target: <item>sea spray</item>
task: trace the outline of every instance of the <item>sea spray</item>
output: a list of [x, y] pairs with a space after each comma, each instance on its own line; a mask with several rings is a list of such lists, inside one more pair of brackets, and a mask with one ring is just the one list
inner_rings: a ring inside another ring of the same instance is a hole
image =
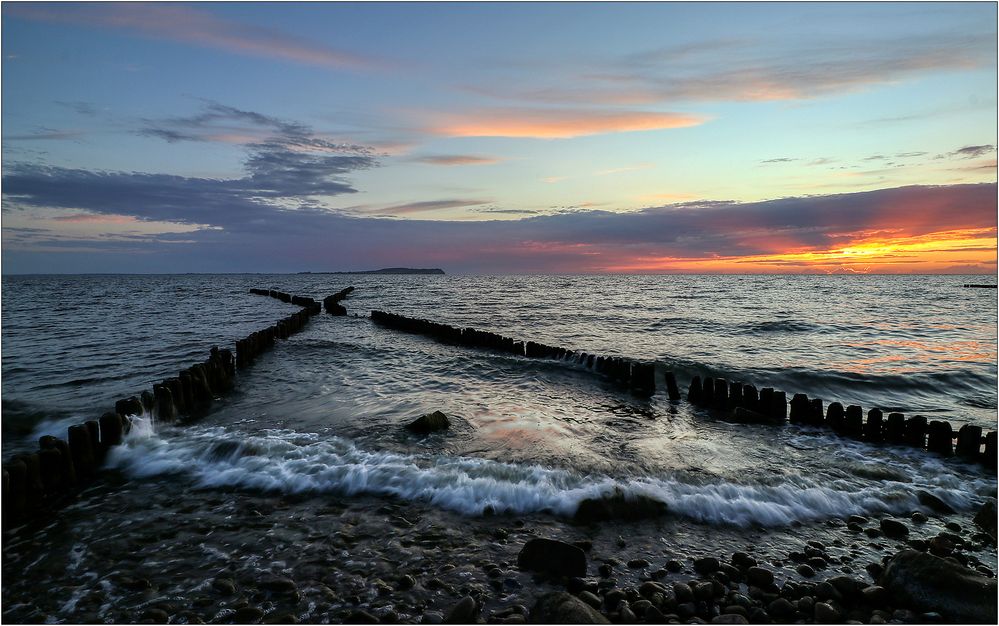
[[263, 435], [234, 440], [235, 434], [222, 428], [189, 429], [162, 439], [143, 425], [136, 426], [124, 444], [110, 453], [109, 464], [136, 478], [166, 475], [182, 477], [202, 489], [236, 487], [252, 491], [298, 494], [382, 495], [423, 502], [465, 515], [480, 515], [487, 511], [512, 514], [546, 512], [570, 518], [584, 499], [604, 497], [619, 491], [627, 497], [643, 496], [664, 502], [671, 513], [704, 523], [740, 526], [785, 526], [793, 523], [855, 514], [904, 513], [920, 508], [916, 494], [921, 489], [937, 493], [958, 509], [971, 509], [978, 501], [966, 491], [951, 489], [957, 479], [945, 471], [920, 473], [920, 481], [881, 480], [863, 487], [858, 481], [787, 476], [770, 484], [743, 484], [722, 480], [707, 480], [679, 472], [650, 476], [614, 477], [520, 463], [509, 463], [470, 457], [363, 450], [350, 440], [334, 436], [278, 430], [263, 431]]

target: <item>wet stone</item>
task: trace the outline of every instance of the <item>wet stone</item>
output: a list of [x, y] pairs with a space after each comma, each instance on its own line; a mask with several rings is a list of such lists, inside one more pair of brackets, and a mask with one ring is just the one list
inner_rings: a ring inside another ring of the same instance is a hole
[[774, 581], [774, 576], [772, 572], [764, 568], [754, 566], [749, 568], [746, 573], [747, 582], [751, 585], [764, 588], [773, 585]]
[[236, 610], [232, 617], [232, 618], [235, 623], [246, 624], [250, 624], [258, 622], [263, 617], [264, 613], [261, 609], [253, 606], [247, 606]]
[[231, 579], [219, 577], [213, 580], [212, 584], [212, 588], [223, 595], [230, 595], [235, 593], [235, 584]]

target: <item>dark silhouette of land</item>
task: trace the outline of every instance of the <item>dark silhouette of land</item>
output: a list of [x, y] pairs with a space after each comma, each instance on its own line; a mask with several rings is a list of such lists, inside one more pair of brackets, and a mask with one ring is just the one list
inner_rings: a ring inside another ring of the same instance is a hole
[[445, 273], [442, 269], [436, 268], [427, 269], [409, 268], [383, 268], [383, 269], [363, 271], [349, 271], [327, 272], [299, 272], [299, 274], [323, 274], [346, 275], [371, 274], [419, 274], [444, 275]]

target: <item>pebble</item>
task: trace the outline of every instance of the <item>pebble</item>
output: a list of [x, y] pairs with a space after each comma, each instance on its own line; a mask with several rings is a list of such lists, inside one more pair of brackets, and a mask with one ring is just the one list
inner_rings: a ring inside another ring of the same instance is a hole
[[466, 624], [475, 622], [478, 611], [478, 606], [474, 598], [470, 596], [465, 596], [455, 604], [448, 612], [445, 618], [445, 623], [452, 624]]
[[830, 604], [823, 602], [819, 602], [814, 605], [814, 618], [816, 623], [827, 624], [838, 623], [841, 619], [840, 613]]
[[682, 571], [683, 567], [682, 563], [676, 560], [670, 560], [667, 561], [664, 568], [670, 572], [676, 573]]
[[769, 614], [779, 618], [793, 615], [793, 614], [797, 608], [788, 600], [784, 598], [779, 598], [769, 603], [767, 609]]
[[139, 621], [148, 620], [154, 623], [166, 624], [169, 620], [169, 615], [161, 609], [153, 608], [147, 608], [140, 616]]
[[882, 532], [887, 536], [893, 538], [898, 538], [907, 536], [909, 533], [909, 529], [904, 523], [897, 520], [885, 518], [881, 520], [880, 527]]
[[693, 589], [693, 595], [696, 600], [706, 602], [711, 600], [715, 594], [714, 584], [710, 582], [703, 582], [695, 585]]
[[694, 598], [693, 592], [690, 586], [685, 583], [679, 582], [673, 584], [674, 595], [678, 604], [692, 602]]
[[797, 573], [803, 577], [810, 578], [815, 576], [815, 571], [810, 565], [806, 564], [802, 564], [796, 569]]
[[254, 623], [258, 621], [263, 617], [264, 613], [261, 609], [253, 606], [247, 606], [236, 610], [232, 617], [232, 618], [235, 623], [246, 624]]
[[235, 584], [231, 579], [218, 577], [214, 579], [212, 583], [212, 588], [224, 595], [230, 595], [235, 593]]
[[628, 567], [634, 569], [640, 569], [648, 567], [651, 564], [646, 559], [640, 558], [628, 560], [627, 565]]
[[716, 624], [748, 624], [749, 622], [745, 616], [737, 614], [725, 613], [712, 618], [711, 623]]
[[912, 513], [910, 517], [911, 521], [915, 523], [922, 524], [928, 522], [928, 517], [924, 514], [918, 511]]
[[406, 574], [399, 578], [396, 586], [396, 590], [403, 591], [411, 589], [416, 586], [416, 580], [412, 575]]
[[428, 624], [442, 624], [444, 619], [443, 615], [439, 612], [433, 611], [429, 611], [424, 613], [421, 619], [421, 623]]
[[718, 570], [719, 566], [719, 560], [713, 557], [705, 557], [694, 560], [694, 568], [697, 573], [704, 575], [712, 573]]
[[767, 588], [774, 584], [774, 574], [765, 568], [754, 566], [753, 567], [749, 567], [746, 573], [747, 582], [751, 585], [763, 588]]
[[578, 592], [577, 597], [584, 602], [593, 608], [599, 610], [603, 601], [598, 596], [588, 591], [584, 591]]

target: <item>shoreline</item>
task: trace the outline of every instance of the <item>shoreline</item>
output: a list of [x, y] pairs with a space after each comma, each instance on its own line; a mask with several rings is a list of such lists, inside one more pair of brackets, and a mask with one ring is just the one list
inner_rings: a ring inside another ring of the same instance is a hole
[[[461, 623], [530, 623], [537, 600], [547, 593], [570, 591], [612, 622], [675, 623], [742, 623], [734, 614], [756, 623], [826, 620], [832, 615], [820, 602], [837, 611], [840, 623], [863, 616], [863, 623], [949, 621], [892, 600], [884, 591], [868, 591], [880, 604], [850, 600], [825, 586], [866, 588], [875, 586], [881, 561], [905, 549], [945, 550], [941, 536], [958, 538], [949, 549], [995, 576], [995, 541], [985, 543], [970, 514], [927, 515], [924, 522], [901, 517], [909, 537], [887, 538], [874, 517], [865, 522], [836, 519], [769, 529], [711, 526], [672, 516], [629, 522], [617, 520], [583, 524], [545, 514], [467, 517], [425, 504], [386, 497], [321, 494], [279, 495], [232, 489], [197, 489], [172, 478], [133, 480], [112, 469], [51, 519], [4, 535], [4, 621], [14, 622], [213, 623], [441, 623], [450, 615]], [[586, 558], [585, 576], [563, 577], [517, 565], [526, 542], [536, 538], [554, 539], [582, 549]], [[684, 585], [698, 598], [686, 603]]]

